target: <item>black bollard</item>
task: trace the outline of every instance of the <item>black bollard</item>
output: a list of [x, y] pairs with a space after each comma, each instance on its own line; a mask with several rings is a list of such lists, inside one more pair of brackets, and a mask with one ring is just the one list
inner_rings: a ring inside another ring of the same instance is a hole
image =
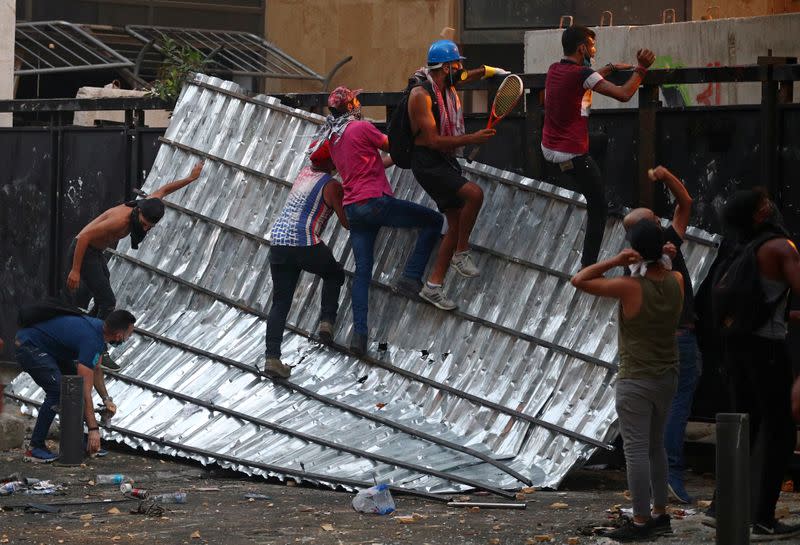
[[60, 394], [60, 449], [59, 464], [64, 465], [80, 465], [84, 460], [83, 429], [84, 406], [83, 399], [83, 377], [76, 375], [62, 375]]
[[716, 418], [716, 492], [715, 505], [717, 525], [716, 530], [716, 545], [750, 545], [750, 457], [749, 434], [749, 415], [740, 413], [717, 413]]

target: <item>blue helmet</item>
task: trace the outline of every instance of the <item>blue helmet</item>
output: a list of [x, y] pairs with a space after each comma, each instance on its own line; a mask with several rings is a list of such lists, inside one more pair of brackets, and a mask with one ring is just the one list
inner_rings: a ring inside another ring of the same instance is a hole
[[446, 62], [465, 60], [460, 54], [458, 47], [455, 42], [448, 40], [439, 40], [432, 43], [428, 52], [427, 62], [429, 67], [434, 67]]

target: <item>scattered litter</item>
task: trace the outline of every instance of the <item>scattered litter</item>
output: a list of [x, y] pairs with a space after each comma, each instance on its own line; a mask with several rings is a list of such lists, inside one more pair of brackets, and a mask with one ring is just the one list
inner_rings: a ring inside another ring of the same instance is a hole
[[122, 474], [98, 474], [95, 480], [95, 484], [114, 484], [119, 485], [126, 482], [133, 482], [132, 479]]
[[220, 491], [220, 487], [197, 487], [193, 489], [200, 492], [215, 492]]
[[489, 544], [492, 545], [500, 545], [500, 539], [496, 538], [492, 538], [489, 540]]
[[454, 501], [446, 503], [450, 507], [461, 507], [472, 508], [503, 509], [527, 509], [527, 503], [496, 502], [470, 502]]
[[550, 508], [560, 510], [566, 509], [570, 506], [568, 504], [561, 502], [556, 502], [552, 504], [551, 503]]
[[534, 539], [534, 542], [548, 542], [553, 541], [553, 536], [549, 534], [541, 534], [539, 535], [535, 535], [533, 539]]
[[491, 528], [496, 531], [503, 529], [502, 528], [502, 526], [500, 525], [495, 525]]
[[526, 500], [527, 496], [525, 493], [521, 492], [517, 492], [515, 495], [515, 499], [522, 501]]
[[253, 500], [271, 500], [273, 499], [269, 496], [262, 494], [249, 492], [251, 493], [248, 493], [244, 494], [244, 498], [245, 498], [252, 501]]
[[335, 527], [331, 524], [322, 524], [321, 527], [323, 530], [328, 531], [334, 531]]
[[415, 512], [411, 515], [398, 515], [393, 518], [399, 523], [404, 524], [416, 523], [415, 522], [428, 518], [427, 516]]
[[162, 517], [165, 511], [163, 504], [150, 500], [139, 502], [137, 508], [130, 510], [131, 514], [142, 514], [149, 517]]
[[300, 508], [300, 512], [313, 512], [316, 510], [312, 507], [307, 506], [303, 506]]
[[293, 480], [287, 480], [286, 482], [286, 486], [291, 487], [295, 487], [297, 486], [297, 482]]
[[94, 515], [90, 514], [82, 514], [84, 515], [80, 515], [79, 519], [82, 521], [87, 521], [92, 519]]
[[153, 501], [161, 503], [169, 503], [182, 504], [186, 503], [187, 495], [185, 492], [175, 492], [171, 493], [159, 494], [152, 497]]
[[112, 507], [106, 512], [109, 514], [113, 515], [117, 515], [121, 514], [121, 511], [116, 507]]
[[380, 402], [375, 404], [376, 408], [381, 409], [382, 409], [387, 405], [384, 403]]
[[462, 496], [456, 496], [453, 501], [458, 502], [467, 502], [471, 501], [471, 496], [467, 496], [466, 495]]
[[395, 504], [390, 492], [388, 484], [382, 483], [381, 484], [359, 491], [352, 501], [353, 509], [359, 512], [368, 513], [375, 513], [381, 515], [385, 515], [394, 512], [396, 508]]
[[524, 487], [519, 491], [525, 494], [532, 494], [536, 492], [536, 489], [533, 487]]
[[696, 505], [700, 508], [705, 509], [711, 506], [711, 501], [709, 500], [698, 500]]
[[199, 530], [195, 530], [190, 536], [191, 539], [200, 539], [201, 537]]
[[567, 545], [578, 545], [580, 541], [579, 537], [569, 537], [567, 540]]
[[471, 512], [476, 513], [480, 511], [480, 506], [472, 506], [468, 508], [468, 511]]

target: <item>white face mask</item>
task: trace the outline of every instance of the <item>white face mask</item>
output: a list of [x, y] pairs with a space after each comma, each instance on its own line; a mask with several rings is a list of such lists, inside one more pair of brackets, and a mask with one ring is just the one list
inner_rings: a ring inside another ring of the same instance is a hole
[[646, 262], [644, 261], [628, 266], [632, 277], [646, 276], [645, 275], [650, 264], [659, 263], [665, 270], [670, 271], [672, 270], [672, 259], [664, 253], [659, 260]]

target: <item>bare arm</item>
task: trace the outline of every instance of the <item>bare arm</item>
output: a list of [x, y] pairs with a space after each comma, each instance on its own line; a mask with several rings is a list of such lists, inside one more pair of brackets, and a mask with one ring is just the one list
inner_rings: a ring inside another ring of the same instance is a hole
[[626, 70], [630, 70], [634, 68], [634, 66], [629, 64], [623, 63], [608, 63], [596, 71], [605, 78], [612, 73], [617, 71]]
[[676, 207], [673, 216], [672, 225], [679, 236], [683, 239], [685, 235], [689, 222], [693, 200], [683, 184], [677, 177], [666, 168], [662, 166], [657, 166], [652, 172], [651, 179], [662, 181], [676, 199]]
[[639, 309], [640, 303], [637, 299], [640, 289], [638, 283], [630, 277], [606, 278], [602, 276], [608, 271], [618, 266], [623, 266], [641, 261], [641, 256], [632, 249], [626, 249], [614, 257], [584, 268], [571, 278], [571, 283], [577, 289], [593, 295], [619, 299], [622, 304], [625, 315], [635, 315]]
[[432, 101], [428, 92], [423, 87], [416, 87], [411, 92], [409, 100], [409, 114], [412, 128], [416, 130], [415, 143], [442, 152], [447, 152], [466, 145], [481, 144], [495, 134], [494, 129], [484, 129], [475, 133], [458, 136], [440, 136], [432, 111]]
[[179, 179], [169, 183], [159, 188], [150, 195], [151, 198], [162, 198], [184, 187], [198, 178], [205, 163], [201, 161], [196, 164], [186, 178]]
[[[600, 81], [594, 86], [593, 90], [622, 102], [628, 102], [632, 96], [636, 93], [643, 80], [643, 76], [636, 70], [628, 80], [621, 86], [614, 84], [604, 79]], [[645, 69], [652, 65], [655, 59], [654, 53], [646, 49], [637, 51], [637, 60], [640, 68]]]
[[94, 371], [88, 367], [79, 362], [77, 365], [77, 371], [79, 376], [83, 377], [84, 418], [88, 428], [90, 428], [87, 446], [87, 450], [89, 454], [93, 454], [98, 451], [100, 446], [99, 431], [91, 428], [97, 428], [98, 424], [94, 414], [92, 395], [92, 389], [94, 382]]
[[343, 187], [339, 182], [331, 181], [323, 188], [323, 198], [326, 204], [332, 208], [336, 214], [340, 222], [344, 228], [349, 230], [349, 224], [343, 206]]
[[785, 244], [781, 241], [782, 250], [781, 254], [782, 260], [782, 271], [785, 279], [794, 294], [800, 294], [800, 255], [794, 243], [785, 238]]

